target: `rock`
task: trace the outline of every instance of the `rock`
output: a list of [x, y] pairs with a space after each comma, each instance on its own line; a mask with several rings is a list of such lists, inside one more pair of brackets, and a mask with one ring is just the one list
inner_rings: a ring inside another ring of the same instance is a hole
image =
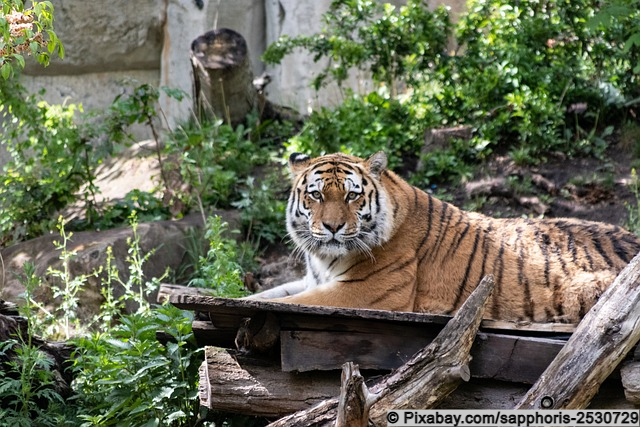
[[[1, 251], [0, 298], [10, 301], [17, 302], [24, 291], [24, 287], [18, 278], [25, 262], [35, 263], [37, 275], [44, 278], [43, 285], [36, 293], [36, 299], [50, 308], [55, 306], [51, 289], [52, 277], [46, 273], [50, 267], [61, 271], [60, 251], [56, 249], [54, 242], [62, 240], [60, 236], [52, 234], [14, 245]], [[144, 264], [143, 270], [146, 280], [162, 276], [168, 268], [176, 272], [186, 260], [189, 236], [189, 231], [202, 228], [201, 214], [193, 214], [178, 221], [162, 221], [139, 224], [137, 231], [142, 257], [151, 251], [155, 251]], [[112, 264], [117, 268], [120, 279], [125, 282], [129, 276], [129, 266], [127, 262], [129, 246], [127, 240], [133, 237], [131, 226], [103, 231], [75, 232], [67, 246], [67, 250], [77, 253], [70, 262], [69, 267], [71, 276], [90, 275], [107, 266], [108, 248], [112, 250], [114, 260]], [[101, 292], [102, 280], [105, 276], [103, 271], [98, 277], [89, 277], [80, 299], [78, 315], [81, 319], [89, 319], [98, 312], [103, 299]], [[214, 213], [222, 216], [232, 229], [240, 227], [240, 213], [233, 211], [219, 211]], [[117, 285], [114, 292], [117, 297], [123, 294], [123, 288]], [[136, 308], [132, 305], [127, 305], [128, 311]], [[151, 295], [148, 300], [155, 301], [155, 295]]]
[[164, 11], [165, 0], [155, 0], [140, 2], [117, 1], [106, 4], [74, 0], [53, 0], [55, 22], [55, 31], [65, 47], [65, 55], [63, 59], [53, 57], [50, 65], [45, 68], [33, 61], [29, 61], [24, 73], [37, 76], [48, 75], [74, 75], [125, 70], [147, 70], [159, 68], [160, 54], [162, 48], [165, 16]]

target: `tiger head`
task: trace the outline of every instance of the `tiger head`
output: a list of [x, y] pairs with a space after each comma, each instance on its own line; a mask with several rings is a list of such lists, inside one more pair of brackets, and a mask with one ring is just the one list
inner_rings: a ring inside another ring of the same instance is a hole
[[289, 166], [293, 176], [293, 185], [287, 208], [287, 230], [299, 249], [321, 257], [335, 257], [342, 256], [355, 252], [370, 254], [370, 248], [385, 243], [391, 236], [391, 213], [387, 201], [387, 194], [382, 183], [381, 177], [386, 168], [387, 158], [383, 152], [379, 152], [366, 159], [340, 154], [332, 154], [313, 159], [300, 153], [290, 155]]

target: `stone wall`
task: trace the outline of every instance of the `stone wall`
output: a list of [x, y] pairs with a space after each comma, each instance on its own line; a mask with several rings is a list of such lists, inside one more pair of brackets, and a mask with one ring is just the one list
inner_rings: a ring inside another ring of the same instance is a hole
[[[124, 92], [132, 84], [147, 83], [181, 89], [191, 95], [192, 88], [189, 52], [191, 41], [199, 35], [212, 29], [226, 27], [240, 32], [247, 40], [255, 75], [261, 74], [265, 69], [260, 57], [266, 46], [285, 33], [291, 36], [318, 32], [322, 25], [320, 17], [332, 0], [145, 0], [139, 1], [117, 0], [106, 3], [77, 0], [52, 0], [55, 10], [55, 28], [65, 47], [66, 53], [64, 60], [54, 60], [49, 67], [43, 68], [37, 64], [30, 64], [22, 77], [23, 84], [33, 91], [44, 88], [48, 91], [44, 98], [50, 102], [82, 103], [86, 110], [103, 108], [109, 105], [117, 94]], [[333, 85], [317, 93], [308, 86], [314, 71], [323, 66], [313, 62], [309, 56], [301, 52], [286, 57], [281, 65], [267, 67], [274, 81], [267, 88], [269, 98], [275, 102], [293, 107], [305, 113], [322, 105], [333, 105], [341, 101], [341, 92]], [[190, 100], [179, 102], [162, 96], [161, 107], [171, 126], [189, 116], [191, 108]], [[353, 89], [363, 92], [370, 89], [366, 77], [355, 75], [351, 82]], [[465, 0], [447, 0], [455, 14], [464, 8]], [[435, 0], [432, 4], [441, 4], [443, 0]]]

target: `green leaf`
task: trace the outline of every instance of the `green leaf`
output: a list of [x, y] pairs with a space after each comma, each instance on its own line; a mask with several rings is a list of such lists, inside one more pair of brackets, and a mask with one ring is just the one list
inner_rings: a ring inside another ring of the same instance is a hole
[[13, 69], [11, 65], [8, 63], [4, 63], [0, 68], [0, 75], [6, 80], [10, 78], [13, 73]]
[[636, 46], [640, 46], [640, 33], [636, 33], [634, 34], [633, 34], [627, 39], [623, 48], [623, 53], [628, 53], [633, 46], [636, 45]]

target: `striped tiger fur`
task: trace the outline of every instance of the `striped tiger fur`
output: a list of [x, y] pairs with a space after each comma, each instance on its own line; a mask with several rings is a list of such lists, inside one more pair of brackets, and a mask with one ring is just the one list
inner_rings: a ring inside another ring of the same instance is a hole
[[640, 249], [640, 240], [634, 235], [614, 225], [574, 219], [497, 219], [461, 210], [410, 185], [385, 167], [388, 159], [382, 151], [366, 159], [340, 154], [328, 155], [312, 159], [302, 154], [292, 154], [289, 163], [294, 180], [287, 210], [287, 228], [292, 239], [306, 259], [307, 273], [303, 280], [286, 284], [249, 297], [270, 299], [289, 303], [451, 314], [459, 308], [485, 274], [494, 274], [495, 287], [484, 316], [495, 319], [541, 322], [578, 322]]

